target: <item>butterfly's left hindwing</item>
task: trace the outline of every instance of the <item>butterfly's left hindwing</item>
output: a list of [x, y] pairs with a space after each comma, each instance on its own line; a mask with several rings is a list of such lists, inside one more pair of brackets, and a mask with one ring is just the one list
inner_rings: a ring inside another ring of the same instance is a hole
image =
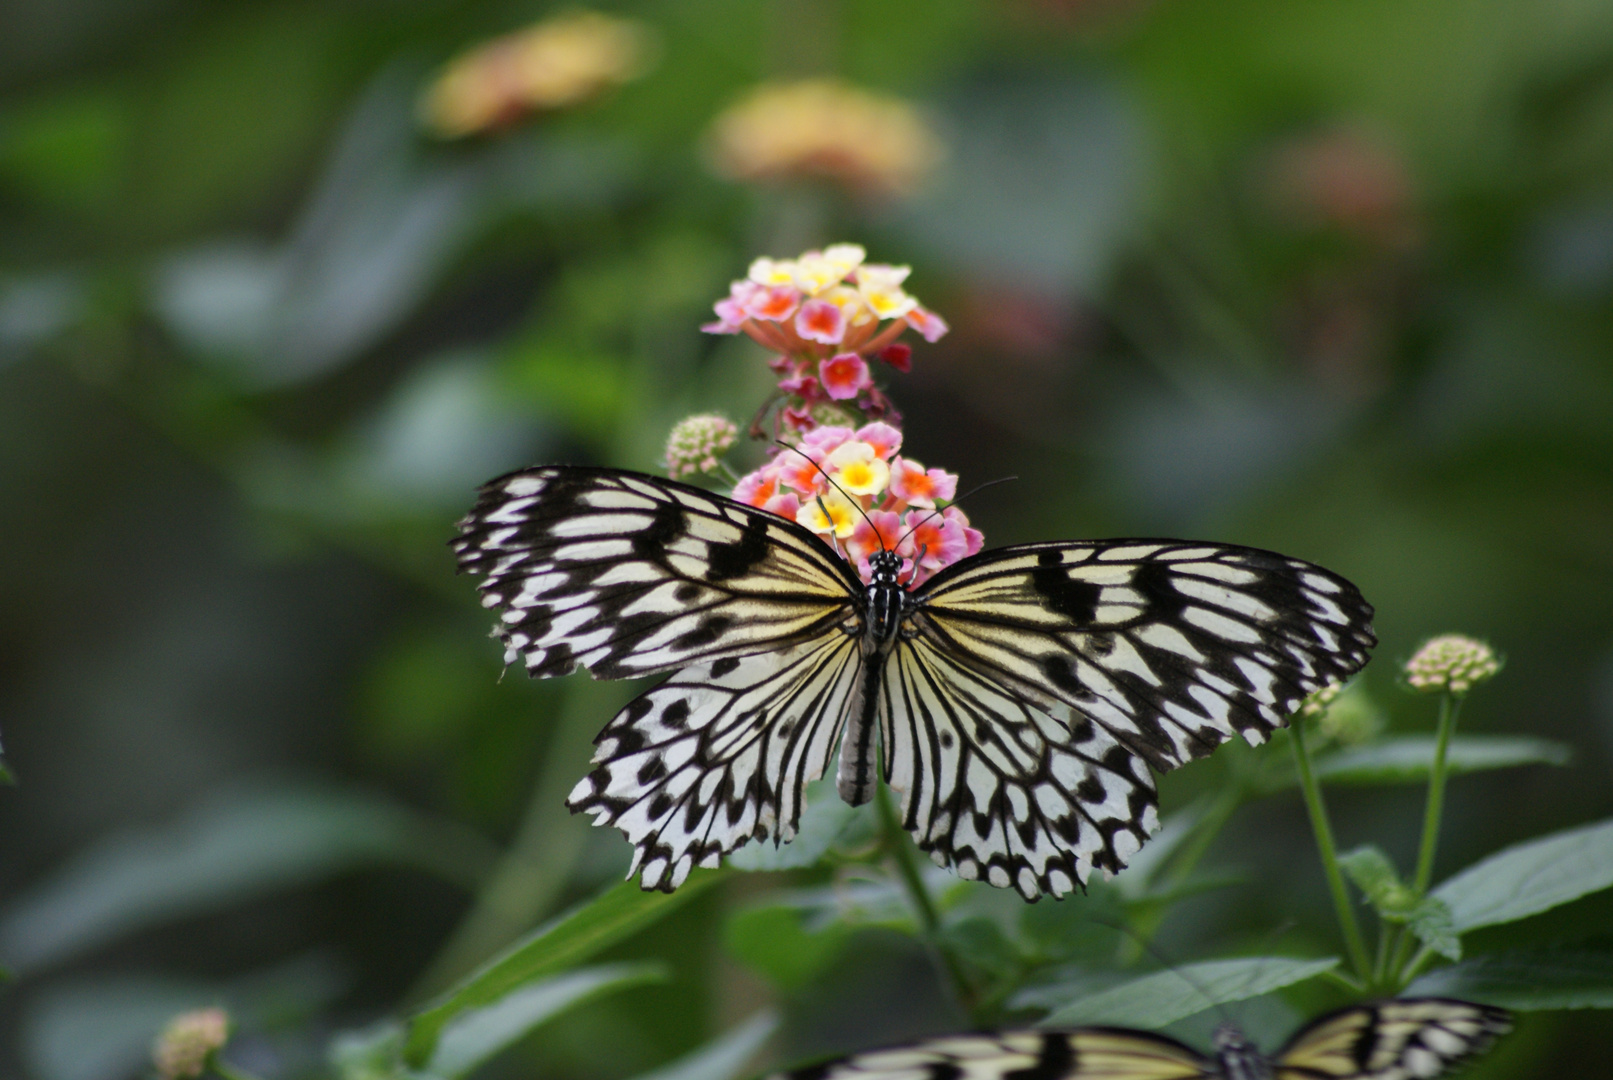
[[720, 856], [753, 838], [792, 839], [800, 819], [805, 785], [822, 775], [864, 676], [856, 639], [833, 628], [816, 639], [770, 652], [690, 666], [634, 700], [600, 733], [594, 771], [577, 784], [567, 802], [574, 812], [591, 812], [596, 823], [619, 827], [636, 849], [632, 872], [642, 869], [641, 886], [669, 891], [682, 883], [693, 866], [716, 866]]
[[1395, 1000], [1347, 1008], [1321, 1018], [1298, 1033], [1274, 1059], [1275, 1080], [1427, 1080], [1444, 1075], [1461, 1062], [1486, 1050], [1496, 1039], [1511, 1029], [1511, 1015], [1503, 1009], [1457, 1000], [1426, 998]]
[[1352, 584], [1314, 565], [1256, 549], [1178, 541], [1132, 540], [1035, 544], [994, 550], [947, 568], [916, 591], [915, 630], [946, 654], [1046, 709], [1066, 706], [1098, 723], [1155, 767], [1168, 770], [1207, 753], [1237, 732], [1257, 743], [1279, 727], [1309, 693], [1360, 670], [1376, 640], [1370, 626], [1372, 610]]
[[483, 605], [499, 610], [507, 664], [521, 660], [535, 678], [564, 674], [582, 665], [600, 679], [645, 676], [710, 661], [782, 648], [847, 619], [861, 586], [842, 559], [804, 528], [771, 514], [684, 484], [618, 470], [555, 466], [523, 470], [487, 483], [453, 544], [463, 570], [482, 575]]
[[1212, 1080], [1211, 1063], [1185, 1045], [1164, 1037], [1119, 1029], [1092, 1028], [1069, 1031], [1020, 1031], [940, 1037], [905, 1046], [868, 1051], [773, 1076], [769, 1080], [1025, 1080]]

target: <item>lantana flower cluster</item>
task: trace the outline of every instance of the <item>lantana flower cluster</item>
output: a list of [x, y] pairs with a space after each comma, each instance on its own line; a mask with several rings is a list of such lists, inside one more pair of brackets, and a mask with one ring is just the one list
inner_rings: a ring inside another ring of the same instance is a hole
[[[733, 498], [800, 524], [822, 538], [853, 565], [865, 583], [872, 581], [871, 557], [882, 550], [901, 555], [901, 581], [910, 588], [982, 548], [982, 535], [956, 505], [958, 476], [902, 455], [901, 419], [872, 378], [867, 359], [875, 357], [901, 373], [910, 369], [912, 349], [896, 340], [910, 327], [932, 343], [948, 332], [946, 323], [902, 289], [910, 268], [868, 263], [862, 246], [847, 243], [807, 252], [793, 260], [759, 258], [715, 307], [718, 320], [701, 328], [709, 333], [745, 333], [777, 354], [768, 363], [779, 377], [778, 388], [750, 427], [753, 438], [767, 438], [760, 424], [775, 404], [774, 443], [763, 466], [736, 480]], [[725, 470], [720, 458], [733, 440], [734, 426], [718, 415], [691, 417], [675, 427], [667, 448], [666, 466], [674, 477]]]
[[733, 498], [791, 519], [824, 538], [853, 564], [865, 583], [871, 581], [870, 557], [881, 550], [895, 550], [903, 557], [901, 581], [910, 586], [923, 581], [946, 566], [980, 550], [983, 537], [958, 507], [943, 505], [956, 497], [958, 476], [937, 468], [929, 468], [901, 454], [902, 431], [886, 422], [873, 422], [855, 430], [841, 426], [820, 426], [805, 434], [798, 445], [779, 449], [766, 464], [739, 480]]
[[[862, 246], [847, 243], [807, 252], [794, 260], [759, 258], [752, 263], [746, 278], [732, 282], [729, 296], [714, 305], [718, 320], [701, 327], [707, 333], [744, 333], [776, 354], [770, 365], [779, 377], [780, 405], [774, 434], [799, 434], [811, 431], [827, 418], [847, 418], [847, 409], [855, 409], [863, 419], [899, 419], [887, 397], [875, 386], [867, 358], [878, 358], [899, 372], [910, 369], [911, 349], [897, 340], [910, 326], [931, 343], [949, 331], [946, 323], [903, 290], [910, 267], [868, 263]], [[755, 424], [751, 434], [761, 436]]]

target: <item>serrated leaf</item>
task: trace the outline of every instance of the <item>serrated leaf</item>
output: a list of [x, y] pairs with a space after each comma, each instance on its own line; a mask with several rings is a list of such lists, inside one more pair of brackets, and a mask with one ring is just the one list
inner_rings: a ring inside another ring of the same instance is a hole
[[1438, 898], [1430, 896], [1423, 899], [1410, 913], [1406, 921], [1413, 934], [1426, 945], [1447, 959], [1460, 960], [1462, 955], [1461, 944], [1448, 906]]
[[[1422, 782], [1429, 777], [1436, 752], [1436, 740], [1431, 736], [1402, 736], [1319, 755], [1314, 764], [1316, 778], [1335, 784], [1388, 784]], [[1452, 737], [1447, 749], [1447, 773], [1456, 774], [1535, 764], [1566, 765], [1572, 760], [1572, 750], [1564, 744], [1534, 737], [1473, 735]], [[1284, 783], [1295, 782], [1291, 774]]]
[[0, 920], [0, 957], [20, 974], [36, 971], [103, 945], [131, 931], [193, 915], [370, 864], [404, 864], [431, 870], [470, 887], [491, 862], [492, 853], [482, 838], [364, 792], [300, 785], [266, 787], [217, 794], [174, 822], [126, 831], [107, 837], [8, 906]]
[[1474, 1000], [1523, 1011], [1590, 1008], [1613, 1009], [1613, 948], [1581, 949], [1559, 947], [1509, 951], [1479, 956], [1423, 975], [1406, 988], [1405, 996], [1442, 996]]
[[[1178, 970], [1157, 972], [1088, 995], [1082, 985], [1074, 993], [1081, 995], [1061, 1005], [1037, 1024], [1043, 1027], [1110, 1024], [1149, 1029], [1162, 1027], [1217, 1005], [1248, 999], [1315, 977], [1338, 966], [1338, 957], [1314, 960], [1268, 957], [1211, 961], [1186, 966]], [[1058, 987], [1041, 987], [1036, 989], [1039, 1002], [1054, 1001]]]
[[431, 1060], [444, 1029], [458, 1014], [498, 1002], [515, 989], [570, 969], [592, 955], [671, 912], [722, 878], [722, 871], [695, 871], [674, 893], [644, 892], [635, 880], [627, 880], [532, 932], [483, 966], [410, 1020], [404, 1059], [417, 1069]]
[[1404, 921], [1415, 899], [1415, 894], [1402, 883], [1395, 868], [1386, 853], [1374, 845], [1365, 845], [1339, 856], [1339, 863], [1344, 872], [1373, 905], [1381, 916], [1396, 921]]
[[859, 814], [862, 809], [849, 806], [835, 792], [833, 780], [813, 782], [807, 789], [806, 805], [795, 839], [780, 845], [758, 841], [747, 844], [726, 856], [728, 865], [745, 872], [774, 871], [812, 866], [826, 854], [847, 827]]
[[748, 1019], [707, 1044], [663, 1067], [639, 1076], [636, 1080], [733, 1080], [748, 1073], [747, 1065], [779, 1026], [779, 1015], [771, 1009], [762, 1009]]
[[435, 1049], [420, 1075], [435, 1080], [458, 1080], [544, 1022], [576, 1005], [609, 992], [665, 979], [665, 969], [655, 964], [611, 964], [577, 970], [527, 984], [489, 1004], [461, 1011], [442, 1027]]
[[1456, 874], [1431, 892], [1449, 906], [1456, 933], [1523, 919], [1613, 885], [1613, 819], [1512, 846]]

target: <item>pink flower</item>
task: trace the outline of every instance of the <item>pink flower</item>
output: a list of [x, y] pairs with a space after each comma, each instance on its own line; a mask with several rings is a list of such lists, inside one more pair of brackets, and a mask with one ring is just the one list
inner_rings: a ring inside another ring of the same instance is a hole
[[819, 363], [819, 373], [822, 384], [829, 397], [835, 400], [849, 400], [855, 398], [862, 391], [873, 385], [866, 362], [856, 353], [842, 353]]
[[916, 306], [904, 316], [908, 324], [920, 333], [927, 342], [934, 343], [949, 331], [949, 326], [940, 316], [922, 307]]
[[915, 558], [920, 568], [922, 578], [967, 556], [968, 538], [962, 525], [926, 511], [918, 514], [909, 515], [910, 519], [917, 518], [917, 522], [909, 525], [909, 534], [898, 549], [904, 557]]
[[812, 375], [799, 374], [779, 380], [778, 388], [788, 394], [799, 396], [805, 399], [810, 400], [817, 397], [820, 389], [819, 380]]
[[867, 512], [866, 519], [860, 518], [844, 545], [847, 556], [853, 563], [862, 563], [879, 551], [894, 549], [902, 531], [902, 523], [899, 515], [893, 512], [877, 510]]
[[877, 456], [888, 459], [892, 453], [900, 448], [903, 438], [902, 432], [897, 428], [884, 422], [875, 422], [866, 425], [856, 431], [853, 437], [857, 440], [867, 443], [873, 448]]
[[826, 300], [809, 300], [801, 306], [795, 317], [795, 330], [801, 338], [826, 344], [838, 344], [843, 338], [846, 326], [845, 314], [839, 306]]
[[826, 485], [819, 459], [815, 456], [804, 457], [792, 452], [785, 452], [775, 459], [779, 472], [779, 479], [782, 484], [798, 492], [810, 495], [818, 493], [826, 489]]
[[878, 357], [898, 372], [905, 373], [911, 371], [911, 360], [912, 348], [904, 343], [895, 343], [884, 348], [878, 353]]
[[956, 495], [957, 476], [936, 468], [926, 470], [918, 462], [898, 457], [893, 461], [890, 489], [895, 496], [914, 506], [923, 507], [933, 507], [937, 501], [952, 500]]
[[800, 449], [816, 460], [821, 460], [829, 455], [843, 443], [855, 437], [852, 429], [842, 426], [824, 426], [816, 429], [803, 436]]
[[779, 471], [775, 463], [769, 463], [741, 478], [734, 488], [733, 498], [737, 501], [756, 506], [764, 506], [774, 495], [778, 486]]
[[746, 314], [752, 317], [782, 322], [795, 314], [800, 303], [801, 295], [796, 289], [788, 286], [754, 287], [752, 293], [743, 305]]
[[966, 543], [962, 558], [976, 555], [983, 548], [983, 533], [979, 530], [970, 527], [968, 518], [963, 511], [954, 507], [948, 507], [943, 512], [943, 519], [948, 522], [957, 524], [963, 531]]
[[748, 316], [746, 305], [759, 288], [755, 283], [747, 281], [734, 281], [731, 286], [730, 296], [715, 303], [714, 309], [719, 318], [717, 322], [702, 325], [701, 330], [708, 333], [733, 334], [739, 332], [741, 325]]
[[775, 495], [760, 505], [762, 509], [793, 521], [797, 519], [800, 507], [800, 501], [795, 494], [786, 492]]

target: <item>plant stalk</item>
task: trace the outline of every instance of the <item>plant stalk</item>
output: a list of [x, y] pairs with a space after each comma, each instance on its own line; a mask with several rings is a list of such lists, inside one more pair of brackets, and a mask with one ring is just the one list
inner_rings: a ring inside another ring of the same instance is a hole
[[956, 959], [940, 940], [941, 923], [935, 901], [923, 880], [922, 873], [899, 820], [887, 786], [876, 783], [875, 801], [884, 839], [884, 847], [896, 865], [899, 877], [921, 923], [923, 939], [933, 952], [952, 989], [955, 999], [963, 1010], [973, 1018], [979, 1004], [975, 990], [965, 976]]
[[1336, 846], [1320, 788], [1315, 779], [1304, 741], [1303, 724], [1298, 717], [1290, 725], [1291, 741], [1300, 778], [1300, 784], [1347, 951], [1358, 977], [1362, 980], [1369, 980], [1373, 969], [1359, 925], [1352, 908], [1337, 856]]
[[1417, 895], [1420, 899], [1426, 892], [1431, 882], [1440, 829], [1447, 772], [1448, 747], [1455, 728], [1461, 704], [1460, 698], [1447, 692], [1442, 694], [1436, 741], [1435, 757], [1431, 771], [1414, 886]]

